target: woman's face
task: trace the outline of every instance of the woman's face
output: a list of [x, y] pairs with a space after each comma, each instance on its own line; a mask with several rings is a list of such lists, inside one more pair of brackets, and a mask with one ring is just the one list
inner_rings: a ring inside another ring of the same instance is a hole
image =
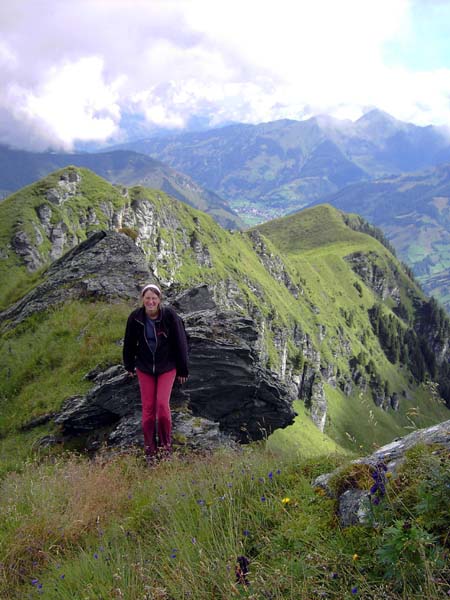
[[159, 296], [155, 292], [151, 290], [147, 290], [143, 297], [143, 304], [147, 312], [151, 314], [157, 314], [161, 300]]

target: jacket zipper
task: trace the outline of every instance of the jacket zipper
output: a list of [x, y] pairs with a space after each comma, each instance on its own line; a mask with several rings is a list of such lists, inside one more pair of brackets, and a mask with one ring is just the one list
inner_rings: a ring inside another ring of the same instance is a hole
[[136, 322], [143, 326], [143, 332], [144, 338], [148, 348], [152, 355], [152, 365], [153, 363], [152, 371], [154, 376], [155, 374], [156, 368], [155, 359], [155, 355], [158, 344], [158, 340], [155, 326], [153, 322], [151, 322], [153, 329], [154, 327], [155, 339], [155, 351], [153, 352], [150, 347], [146, 336], [146, 330], [145, 323], [136, 319]]

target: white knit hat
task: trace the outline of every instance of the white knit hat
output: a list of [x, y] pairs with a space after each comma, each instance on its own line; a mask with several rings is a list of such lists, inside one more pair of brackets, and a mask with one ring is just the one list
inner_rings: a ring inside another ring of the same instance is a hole
[[144, 287], [141, 292], [141, 296], [145, 296], [144, 295], [147, 290], [151, 290], [155, 292], [160, 298], [162, 294], [162, 293], [159, 287], [155, 284], [149, 284], [145, 286]]

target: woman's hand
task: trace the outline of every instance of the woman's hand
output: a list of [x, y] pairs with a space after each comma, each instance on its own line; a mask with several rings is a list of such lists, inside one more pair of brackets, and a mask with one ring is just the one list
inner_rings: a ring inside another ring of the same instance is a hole
[[177, 376], [177, 382], [181, 384], [181, 385], [187, 382], [188, 378], [189, 377]]

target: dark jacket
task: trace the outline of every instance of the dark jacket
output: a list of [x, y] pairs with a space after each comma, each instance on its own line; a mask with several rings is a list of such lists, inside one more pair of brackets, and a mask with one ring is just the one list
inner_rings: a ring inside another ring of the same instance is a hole
[[145, 328], [145, 308], [141, 307], [133, 311], [128, 318], [124, 339], [123, 358], [125, 369], [132, 373], [136, 368], [146, 373], [157, 375], [175, 369], [177, 376], [188, 377], [188, 351], [187, 340], [183, 321], [171, 307], [163, 306], [161, 310], [160, 319], [154, 322], [157, 340], [155, 353], [151, 351], [146, 341]]

